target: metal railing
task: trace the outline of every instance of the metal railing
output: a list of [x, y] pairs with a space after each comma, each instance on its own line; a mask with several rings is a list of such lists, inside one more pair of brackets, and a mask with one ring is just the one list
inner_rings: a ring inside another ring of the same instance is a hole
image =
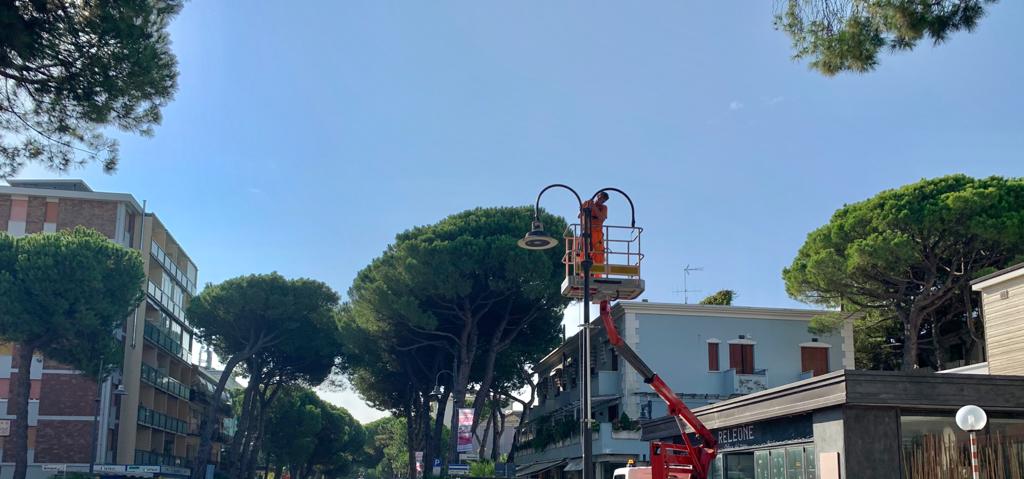
[[[641, 251], [640, 237], [643, 229], [639, 227], [615, 226], [606, 225], [602, 227], [603, 233], [602, 250], [595, 253], [603, 253], [603, 261], [599, 262], [595, 260], [591, 270], [592, 274], [615, 278], [628, 278], [635, 279], [640, 277], [640, 267], [644, 255]], [[567, 276], [582, 275], [582, 263], [583, 238], [581, 232], [581, 224], [570, 224], [564, 234], [566, 251], [563, 257]]]
[[153, 451], [137, 450], [136, 448], [134, 455], [134, 465], [157, 465], [183, 467], [191, 467], [191, 463], [188, 459], [171, 455], [158, 453]]
[[138, 423], [158, 429], [164, 430], [170, 432], [184, 435], [188, 433], [188, 426], [187, 422], [147, 408], [143, 406], [139, 406], [138, 415]]
[[191, 295], [195, 295], [196, 284], [189, 278], [187, 273], [181, 270], [155, 241], [151, 241], [151, 254], [178, 283], [182, 286], [184, 290], [189, 292]]
[[173, 301], [171, 295], [163, 291], [156, 283], [149, 281], [147, 290], [148, 294], [176, 318], [184, 322], [186, 318], [184, 309]]
[[146, 320], [144, 328], [144, 338], [150, 341], [174, 356], [187, 362], [190, 360], [191, 353], [182, 344], [179, 339], [176, 340], [173, 335]]
[[143, 381], [157, 388], [180, 398], [187, 400], [190, 398], [190, 388], [145, 363], [142, 363], [141, 373], [141, 377]]

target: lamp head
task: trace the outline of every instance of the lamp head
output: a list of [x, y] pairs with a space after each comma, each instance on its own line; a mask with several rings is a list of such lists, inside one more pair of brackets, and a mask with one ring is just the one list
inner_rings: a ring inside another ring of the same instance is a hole
[[532, 224], [532, 229], [522, 239], [517, 242], [518, 246], [525, 249], [534, 250], [546, 250], [554, 247], [559, 243], [556, 239], [543, 230], [543, 224], [538, 220], [534, 220]]
[[967, 405], [960, 408], [957, 412], [955, 418], [958, 427], [965, 431], [978, 431], [984, 429], [987, 423], [987, 415], [984, 410], [977, 406], [973, 405]]
[[430, 397], [436, 400], [439, 400], [442, 396], [442, 391], [439, 385], [435, 385], [433, 389], [429, 394]]

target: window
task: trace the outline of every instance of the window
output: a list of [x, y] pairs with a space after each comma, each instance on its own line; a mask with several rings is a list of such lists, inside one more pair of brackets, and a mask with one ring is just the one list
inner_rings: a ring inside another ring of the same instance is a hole
[[813, 376], [818, 376], [829, 372], [829, 367], [828, 354], [829, 348], [818, 346], [801, 346], [801, 371], [806, 372], [813, 372]]
[[729, 367], [736, 370], [736, 374], [753, 374], [754, 370], [754, 344], [738, 343], [731, 343], [729, 346]]
[[719, 358], [719, 342], [707, 342], [708, 350], [708, 371], [720, 371]]

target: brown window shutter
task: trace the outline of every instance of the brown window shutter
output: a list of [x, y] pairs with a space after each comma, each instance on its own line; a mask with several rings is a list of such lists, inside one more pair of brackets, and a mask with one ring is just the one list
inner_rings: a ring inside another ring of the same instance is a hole
[[754, 345], [744, 344], [741, 349], [742, 349], [743, 361], [742, 363], [743, 367], [741, 373], [744, 374], [752, 374], [754, 371]]
[[719, 371], [719, 343], [708, 343], [708, 371]]
[[828, 348], [818, 347], [801, 347], [801, 368], [803, 372], [813, 371], [813, 376], [818, 376], [829, 372], [828, 355]]
[[740, 344], [729, 344], [729, 367], [736, 370], [739, 373], [742, 368], [742, 352]]

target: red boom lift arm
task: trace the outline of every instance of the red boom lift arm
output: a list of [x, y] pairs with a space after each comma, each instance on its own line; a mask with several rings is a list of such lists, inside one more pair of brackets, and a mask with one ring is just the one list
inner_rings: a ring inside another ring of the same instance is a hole
[[[658, 375], [623, 341], [614, 324], [608, 299], [600, 302], [600, 316], [610, 343], [620, 357], [626, 360], [643, 378], [667, 405], [669, 414], [675, 417], [682, 436], [683, 445], [669, 443], [651, 442], [651, 455], [652, 479], [707, 479], [710, 466], [717, 454], [717, 441], [714, 436]], [[687, 435], [686, 425], [693, 429], [702, 441], [699, 445], [693, 445]]]

